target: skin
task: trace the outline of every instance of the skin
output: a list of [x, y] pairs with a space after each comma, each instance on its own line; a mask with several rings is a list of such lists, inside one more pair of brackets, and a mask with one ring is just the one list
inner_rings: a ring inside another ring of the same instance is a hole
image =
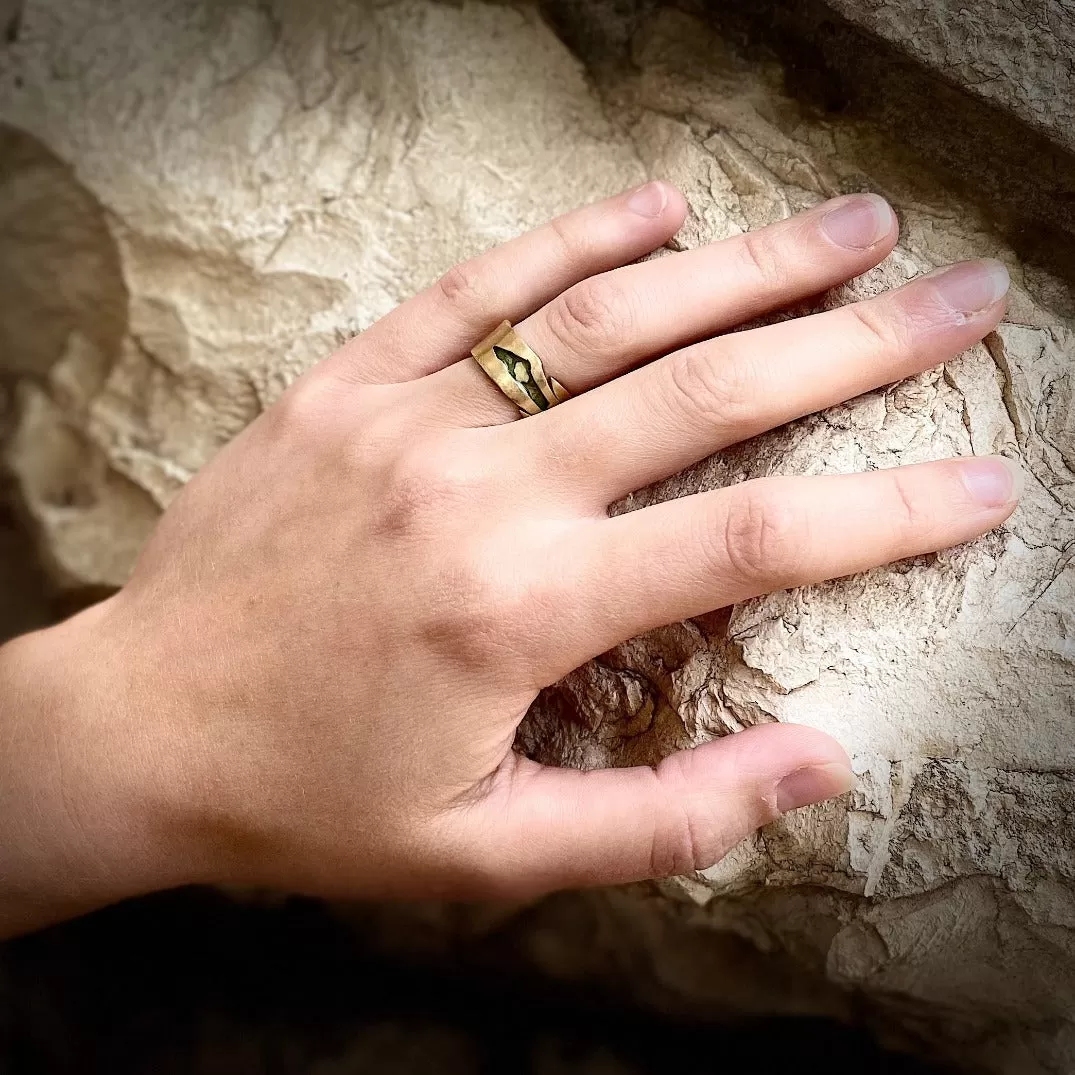
[[[324, 896], [524, 898], [561, 887], [613, 883], [704, 868], [780, 813], [847, 792], [854, 782], [844, 750], [810, 727], [769, 724], [669, 757], [657, 766], [583, 773], [541, 766], [512, 752], [514, 731], [539, 690], [629, 636], [773, 590], [832, 578], [975, 538], [1004, 522], [1019, 497], [1019, 473], [1001, 459], [957, 459], [864, 474], [760, 479], [608, 518], [608, 504], [717, 450], [781, 423], [939, 364], [975, 343], [1002, 318], [1007, 276], [996, 262], [964, 263], [856, 305], [734, 334], [725, 330], [859, 275], [888, 255], [898, 237], [895, 214], [875, 196], [841, 198], [759, 232], [634, 265], [678, 231], [687, 210], [679, 192], [660, 181], [575, 212], [460, 266], [308, 372], [193, 480], [165, 514], [128, 583], [116, 596], [60, 625], [0, 649], [0, 934], [16, 934], [136, 894], [194, 882], [259, 884]], [[468, 349], [507, 317], [575, 398], [524, 421], [470, 358]]]

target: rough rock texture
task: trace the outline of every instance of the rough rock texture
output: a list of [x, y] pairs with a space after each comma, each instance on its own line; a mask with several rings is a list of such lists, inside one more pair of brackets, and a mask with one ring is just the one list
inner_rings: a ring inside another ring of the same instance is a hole
[[1070, 0], [984, 0], [970, 5], [959, 0], [826, 0], [828, 5], [853, 22], [896, 44], [949, 80], [992, 103], [1009, 110], [1070, 149], [1075, 149], [1075, 122], [1072, 103], [1075, 98], [1075, 7]]
[[[890, 78], [884, 55], [857, 57], [867, 88], [842, 90], [843, 112], [825, 111], [828, 71], [783, 65], [752, 38], [757, 22], [719, 19], [702, 3], [547, 3], [543, 8], [470, 2], [31, 0], [0, 69], [0, 364], [18, 374], [8, 458], [58, 582], [73, 588], [119, 585], [156, 517], [182, 483], [302, 369], [463, 256], [569, 206], [659, 173], [682, 185], [693, 211], [681, 241], [689, 247], [770, 222], [840, 191], [878, 189], [899, 208], [903, 239], [890, 260], [826, 302], [875, 293], [949, 260], [991, 254], [1011, 266], [1015, 286], [1007, 322], [983, 344], [945, 367], [799, 422], [714, 458], [622, 507], [772, 472], [851, 471], [973, 452], [1021, 457], [1029, 477], [1024, 505], [1006, 527], [975, 544], [831, 584], [773, 596], [630, 642], [545, 694], [520, 733], [520, 744], [539, 758], [582, 765], [635, 763], [760, 721], [787, 720], [821, 726], [846, 744], [863, 779], [850, 801], [802, 813], [768, 829], [708, 873], [660, 889], [577, 901], [579, 915], [636, 922], [617, 934], [642, 995], [664, 1005], [699, 1003], [869, 1013], [974, 1070], [1061, 1071], [1075, 1066], [1075, 752], [1069, 730], [1075, 713], [1075, 274], [1072, 161], [1057, 149], [1031, 161], [993, 143], [972, 103], [949, 102], [945, 128], [920, 120], [924, 88], [905, 72]], [[720, 960], [742, 938], [798, 967], [805, 986], [753, 993]], [[558, 951], [562, 974], [593, 971], [576, 944]]]

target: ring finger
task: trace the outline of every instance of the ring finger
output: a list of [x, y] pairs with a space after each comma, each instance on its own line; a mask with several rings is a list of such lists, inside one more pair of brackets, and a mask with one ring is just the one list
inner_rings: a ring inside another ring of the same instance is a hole
[[[894, 213], [881, 197], [861, 193], [839, 198], [759, 231], [744, 234], [694, 250], [604, 272], [577, 283], [516, 326], [518, 333], [541, 357], [546, 374], [562, 383], [571, 393], [579, 393], [611, 379], [648, 360], [823, 291], [871, 268], [892, 250], [898, 230]], [[514, 405], [503, 396], [473, 361], [463, 360], [429, 377], [442, 412], [465, 424], [482, 425], [511, 420], [519, 415]]]

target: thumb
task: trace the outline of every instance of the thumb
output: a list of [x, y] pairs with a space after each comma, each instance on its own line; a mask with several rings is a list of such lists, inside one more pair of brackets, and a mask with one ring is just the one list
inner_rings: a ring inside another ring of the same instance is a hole
[[529, 892], [623, 882], [687, 873], [711, 866], [757, 828], [794, 809], [846, 793], [856, 784], [846, 753], [831, 737], [808, 727], [775, 723], [759, 726], [668, 757], [657, 766], [583, 771], [546, 767], [522, 759], [502, 790], [508, 800], [499, 804], [498, 830], [505, 850], [504, 879], [509, 888]]

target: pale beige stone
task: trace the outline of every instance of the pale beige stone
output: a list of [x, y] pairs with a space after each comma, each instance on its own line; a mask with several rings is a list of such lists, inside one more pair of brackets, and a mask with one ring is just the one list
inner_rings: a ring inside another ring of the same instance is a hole
[[890, 42], [936, 72], [940, 76], [997, 107], [1011, 111], [1070, 151], [1075, 149], [1075, 12], [1068, 0], [978, 0], [974, 3], [948, 0], [824, 0], [842, 16]]
[[[776, 595], [630, 642], [544, 695], [519, 735], [536, 757], [585, 766], [639, 762], [760, 721], [789, 720], [824, 728], [846, 744], [863, 779], [850, 801], [803, 812], [765, 830], [704, 876], [641, 893], [579, 899], [577, 913], [635, 922], [617, 937], [644, 952], [657, 983], [636, 992], [664, 1006], [735, 1004], [736, 986], [690, 935], [744, 938], [829, 981], [812, 1008], [845, 1015], [838, 987], [855, 987], [882, 1021], [977, 1071], [1058, 1071], [1075, 1064], [1075, 836], [1075, 739], [1075, 435], [1072, 399], [1075, 305], [1065, 267], [1072, 236], [1056, 232], [1053, 262], [1021, 257], [1017, 210], [970, 201], [869, 119], [825, 115], [792, 99], [775, 60], [743, 59], [699, 17], [665, 8], [623, 25], [630, 60], [585, 69], [531, 7], [405, 0], [390, 3], [137, 0], [33, 0], [16, 43], [0, 53], [0, 119], [24, 156], [0, 161], [0, 319], [4, 365], [20, 372], [18, 427], [7, 454], [60, 582], [72, 586], [121, 583], [153, 520], [181, 485], [301, 370], [464, 256], [587, 199], [662, 173], [683, 187], [693, 212], [681, 240], [687, 247], [763, 225], [844, 190], [877, 189], [899, 208], [903, 235], [895, 255], [827, 303], [875, 293], [947, 261], [984, 254], [1002, 258], [1014, 275], [1010, 315], [996, 335], [945, 367], [832, 409], [711, 459], [620, 508], [763, 474], [845, 472], [960, 454], [1001, 452], [1022, 461], [1028, 476], [1025, 502], [1007, 526], [976, 543], [827, 585]], [[753, 1004], [808, 1011], [808, 1000], [767, 990]], [[553, 959], [586, 974], [586, 956], [571, 946]]]

